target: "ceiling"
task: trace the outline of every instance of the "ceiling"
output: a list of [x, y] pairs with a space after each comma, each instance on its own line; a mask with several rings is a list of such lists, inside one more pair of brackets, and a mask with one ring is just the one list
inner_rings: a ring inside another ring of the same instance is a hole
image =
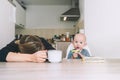
[[71, 0], [17, 0], [20, 1], [24, 1], [22, 2], [26, 5], [71, 5]]

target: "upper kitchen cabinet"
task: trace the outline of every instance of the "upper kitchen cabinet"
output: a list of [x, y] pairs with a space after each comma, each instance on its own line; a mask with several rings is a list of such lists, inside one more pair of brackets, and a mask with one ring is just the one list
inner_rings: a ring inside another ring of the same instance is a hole
[[21, 4], [17, 2], [19, 1], [13, 0], [13, 2], [16, 6], [16, 26], [24, 28], [24, 27], [26, 23], [26, 10], [20, 5]]

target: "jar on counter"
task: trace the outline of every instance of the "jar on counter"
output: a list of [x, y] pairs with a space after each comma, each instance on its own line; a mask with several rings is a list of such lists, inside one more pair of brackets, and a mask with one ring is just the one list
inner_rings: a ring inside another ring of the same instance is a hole
[[70, 37], [69, 32], [66, 32], [66, 36], [65, 41], [68, 42], [70, 41]]
[[63, 33], [61, 36], [61, 41], [65, 41], [65, 35]]

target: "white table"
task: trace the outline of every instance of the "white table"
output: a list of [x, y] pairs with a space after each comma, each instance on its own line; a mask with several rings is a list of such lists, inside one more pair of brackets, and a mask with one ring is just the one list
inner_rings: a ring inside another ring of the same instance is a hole
[[120, 80], [120, 59], [106, 59], [105, 62], [98, 62], [100, 63], [94, 62], [90, 62], [84, 63], [86, 62], [81, 62], [81, 60], [64, 60], [60, 63], [39, 63], [21, 62], [0, 62], [0, 80]]

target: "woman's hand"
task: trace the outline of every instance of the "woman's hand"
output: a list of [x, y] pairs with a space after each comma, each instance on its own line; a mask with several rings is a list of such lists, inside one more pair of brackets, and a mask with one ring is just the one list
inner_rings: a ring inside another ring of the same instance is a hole
[[32, 54], [31, 60], [34, 62], [41, 62], [39, 63], [44, 62], [45, 62], [47, 58], [47, 50], [41, 50], [43, 51], [38, 51]]

